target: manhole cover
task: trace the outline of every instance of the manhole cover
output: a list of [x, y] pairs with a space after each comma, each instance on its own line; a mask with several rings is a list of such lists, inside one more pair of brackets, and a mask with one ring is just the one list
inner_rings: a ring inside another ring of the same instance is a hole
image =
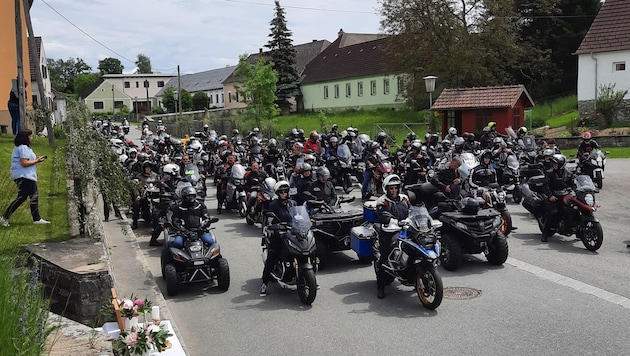
[[471, 299], [477, 297], [481, 295], [481, 291], [473, 288], [461, 287], [445, 287], [444, 290], [444, 298], [455, 300], [466, 300]]

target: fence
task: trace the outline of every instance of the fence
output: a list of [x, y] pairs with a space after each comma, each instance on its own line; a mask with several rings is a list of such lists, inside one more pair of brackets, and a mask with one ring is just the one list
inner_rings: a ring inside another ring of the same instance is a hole
[[407, 135], [412, 132], [416, 134], [419, 139], [423, 139], [424, 133], [428, 131], [428, 121], [423, 122], [405, 123], [375, 123], [372, 136], [374, 139], [379, 132], [386, 132], [389, 138], [390, 145], [400, 146]]

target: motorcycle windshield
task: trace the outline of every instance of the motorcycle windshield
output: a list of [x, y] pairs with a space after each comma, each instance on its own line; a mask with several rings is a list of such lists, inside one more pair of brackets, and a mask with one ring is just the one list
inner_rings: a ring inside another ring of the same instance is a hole
[[232, 168], [231, 173], [231, 174], [234, 179], [243, 179], [246, 172], [245, 167], [237, 163], [235, 163]]
[[576, 190], [582, 192], [594, 191], [596, 190], [593, 182], [590, 176], [586, 175], [580, 175], [575, 178], [574, 183], [575, 181]]
[[308, 211], [305, 205], [294, 206], [289, 208], [289, 212], [292, 217], [292, 229], [304, 237], [310, 229], [312, 225]]
[[342, 144], [341, 146], [340, 144], [337, 150], [337, 154], [339, 158], [340, 159], [347, 162], [348, 161], [350, 161], [352, 157], [350, 150], [346, 144]]
[[517, 138], [517, 134], [515, 132], [512, 127], [507, 127], [505, 130], [509, 137], [512, 138]]
[[523, 140], [524, 149], [529, 152], [535, 151], [536, 150], [536, 146], [535, 139], [533, 136], [524, 136], [522, 140]]
[[198, 168], [195, 164], [191, 163], [188, 163], [184, 168], [184, 176], [187, 181], [194, 184], [200, 180], [200, 176]]
[[418, 207], [414, 206], [410, 208], [409, 216], [409, 220], [412, 226], [417, 230], [421, 232], [427, 232], [430, 228], [430, 223], [431, 219], [426, 207], [422, 206]]
[[507, 165], [510, 169], [514, 170], [518, 170], [519, 168], [519, 163], [517, 158], [515, 155], [511, 154], [512, 155], [508, 155], [507, 160]]

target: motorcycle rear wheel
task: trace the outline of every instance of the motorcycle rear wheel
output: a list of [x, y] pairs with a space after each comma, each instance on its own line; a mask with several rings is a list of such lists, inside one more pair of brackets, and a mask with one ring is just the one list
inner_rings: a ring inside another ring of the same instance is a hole
[[598, 250], [601, 246], [603, 242], [603, 231], [600, 223], [596, 222], [588, 221], [581, 227], [582, 231], [580, 238], [584, 245], [586, 249], [590, 251], [594, 251]]
[[218, 269], [217, 280], [218, 288], [223, 291], [228, 291], [230, 284], [230, 274], [229, 265], [227, 259], [223, 258], [219, 258], [217, 262], [217, 271]]
[[176, 296], [178, 293], [178, 286], [177, 273], [176, 269], [174, 265], [168, 262], [164, 268], [165, 272], [165, 276], [167, 288], [167, 294], [170, 296]]
[[440, 239], [442, 244], [442, 250], [440, 254], [440, 260], [442, 265], [446, 270], [453, 271], [457, 270], [461, 264], [463, 255], [461, 246], [459, 242], [453, 235], [447, 234], [443, 234]]
[[317, 290], [317, 284], [316, 280], [315, 273], [312, 269], [310, 270], [303, 270], [300, 274], [298, 282], [297, 291], [301, 302], [307, 305], [311, 305], [316, 298]]
[[420, 301], [425, 308], [432, 310], [436, 309], [441, 304], [443, 297], [443, 285], [442, 280], [435, 267], [425, 268], [418, 266], [417, 268], [416, 275], [415, 288]]
[[489, 263], [493, 265], [502, 265], [507, 259], [509, 252], [508, 243], [506, 238], [503, 234], [498, 234], [490, 243], [488, 246], [488, 252], [486, 253], [486, 257]]

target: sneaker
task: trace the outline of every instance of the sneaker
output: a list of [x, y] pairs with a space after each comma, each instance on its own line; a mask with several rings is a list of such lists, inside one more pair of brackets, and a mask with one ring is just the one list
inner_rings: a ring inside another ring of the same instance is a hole
[[8, 220], [3, 217], [0, 217], [0, 226], [7, 227], [11, 226], [10, 225]]
[[267, 295], [267, 284], [263, 283], [260, 290], [260, 294], [258, 294], [262, 297], [266, 297]]
[[50, 221], [46, 221], [46, 220], [40, 218], [39, 220], [32, 222], [35, 224], [50, 224]]

